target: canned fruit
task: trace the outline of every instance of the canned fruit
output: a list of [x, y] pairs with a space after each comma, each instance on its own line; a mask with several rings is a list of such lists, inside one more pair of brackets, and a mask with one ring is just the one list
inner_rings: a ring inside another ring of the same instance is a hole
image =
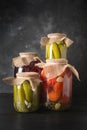
[[30, 65], [26, 65], [21, 67], [16, 67], [15, 65], [14, 70], [14, 77], [16, 77], [16, 73], [25, 72], [36, 72], [40, 74], [42, 69], [43, 68], [39, 68], [39, 67], [35, 65], [38, 63], [40, 63], [40, 61], [38, 60], [34, 61], [32, 61], [28, 64]]

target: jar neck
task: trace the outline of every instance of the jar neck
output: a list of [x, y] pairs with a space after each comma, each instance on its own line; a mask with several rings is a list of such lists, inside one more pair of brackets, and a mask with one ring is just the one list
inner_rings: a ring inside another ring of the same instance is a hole
[[63, 58], [59, 59], [47, 59], [46, 61], [47, 65], [49, 62], [49, 64], [54, 63], [60, 65], [64, 65], [68, 64], [68, 60]]
[[19, 73], [16, 73], [16, 77], [19, 78], [23, 79], [24, 77], [24, 79], [33, 78], [34, 79], [39, 78], [39, 74], [35, 72], [23, 72]]

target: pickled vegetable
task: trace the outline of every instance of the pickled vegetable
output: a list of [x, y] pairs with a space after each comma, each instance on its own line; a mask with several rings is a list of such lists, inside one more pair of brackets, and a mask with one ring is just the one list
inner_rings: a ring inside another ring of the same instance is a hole
[[33, 101], [32, 100], [33, 92], [30, 85], [29, 81], [25, 80], [23, 83], [23, 87], [25, 95], [25, 99], [29, 102]]
[[67, 48], [65, 43], [63, 42], [65, 41], [60, 41], [62, 42], [56, 42], [51, 44], [47, 44], [46, 47], [46, 59], [53, 59], [62, 58], [66, 58], [67, 52]]
[[16, 111], [23, 112], [29, 112], [37, 110], [39, 107], [40, 95], [41, 83], [39, 83], [35, 90], [36, 91], [32, 91], [31, 85], [30, 84], [28, 80], [26, 80], [20, 85], [14, 85], [14, 106], [16, 110]]
[[68, 68], [62, 73], [60, 73], [62, 74], [56, 77], [50, 78], [52, 79], [47, 79], [46, 76], [46, 72], [43, 70], [41, 73], [41, 77], [43, 81], [43, 86], [42, 91], [43, 89], [42, 93], [42, 97], [43, 101], [42, 99], [43, 104], [45, 107], [46, 108], [53, 110], [59, 110], [59, 111], [68, 109], [70, 107], [71, 101], [71, 97], [72, 93], [71, 95], [72, 81], [71, 72]]
[[[50, 101], [54, 101], [54, 102], [61, 98], [62, 94], [63, 86], [63, 79], [64, 78], [60, 77], [55, 80], [57, 81], [52, 82], [52, 86], [51, 84], [52, 88], [51, 91], [48, 91], [48, 98]], [[48, 80], [48, 82], [49, 82], [49, 81]]]
[[41, 88], [41, 84], [39, 84], [36, 89], [33, 93], [32, 108], [33, 111], [38, 109], [40, 105], [39, 106], [40, 98], [40, 94]]
[[23, 88], [23, 85], [20, 85], [16, 86], [15, 84], [14, 89], [14, 106], [17, 111], [21, 112], [28, 111], [25, 103], [25, 96]]
[[60, 46], [59, 47], [61, 54], [61, 58], [67, 58], [67, 47], [64, 41], [60, 41], [62, 42], [57, 43], [59, 42], [56, 43]]

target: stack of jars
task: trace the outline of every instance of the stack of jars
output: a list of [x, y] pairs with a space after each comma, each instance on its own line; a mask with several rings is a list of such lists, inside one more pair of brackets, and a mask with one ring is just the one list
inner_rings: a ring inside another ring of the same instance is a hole
[[72, 91], [72, 72], [75, 74], [78, 79], [79, 79], [79, 77], [78, 73], [74, 67], [72, 65], [68, 64], [67, 55], [67, 48], [74, 42], [68, 38], [67, 38], [65, 34], [55, 33], [52, 34], [48, 34], [47, 37], [42, 37], [40, 42], [42, 47], [45, 47], [46, 49], [46, 58], [45, 56], [46, 61], [45, 63], [39, 58], [36, 52], [27, 52], [19, 53], [19, 56], [12, 59], [12, 64], [14, 68], [14, 75], [13, 77], [5, 78], [4, 81], [9, 84], [14, 86], [13, 92], [14, 98], [14, 107], [16, 111], [21, 112], [30, 112], [38, 110], [40, 107], [52, 110], [58, 110], [56, 111], [66, 110], [71, 107]]
[[42, 80], [40, 78], [40, 74], [42, 69], [37, 66], [34, 66], [38, 63], [40, 63], [43, 61], [37, 56], [39, 55], [35, 52], [23, 52], [19, 53], [19, 56], [12, 59], [12, 63], [14, 71], [14, 76], [12, 77], [10, 77], [3, 79], [5, 82], [13, 86], [13, 104], [16, 111], [21, 112], [30, 112], [38, 110], [40, 106], [40, 96], [41, 92]]
[[79, 79], [79, 77], [78, 73], [74, 67], [69, 64], [68, 65], [67, 54], [67, 48], [74, 42], [68, 38], [67, 37], [65, 34], [55, 33], [51, 33], [53, 34], [48, 34], [47, 37], [42, 37], [41, 40], [41, 46], [46, 48], [46, 64], [42, 65], [43, 67], [43, 69], [41, 73], [41, 78], [43, 82], [42, 93], [42, 105], [46, 108], [52, 110], [56, 110], [60, 111], [62, 110], [66, 110], [71, 107], [72, 93], [72, 71], [75, 74], [78, 79]]

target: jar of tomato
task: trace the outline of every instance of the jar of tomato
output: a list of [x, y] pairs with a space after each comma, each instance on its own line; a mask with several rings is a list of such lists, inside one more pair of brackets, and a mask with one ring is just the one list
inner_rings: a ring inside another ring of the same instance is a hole
[[9, 84], [14, 86], [13, 89], [13, 103], [14, 107], [17, 112], [32, 112], [38, 110], [40, 106], [40, 94], [41, 90], [42, 82], [40, 79], [40, 77], [38, 73], [34, 72], [20, 72], [22, 73], [17, 73], [15, 78], [13, 77], [5, 78], [4, 81]]
[[54, 59], [53, 60], [49, 60], [45, 61], [47, 62], [44, 66], [43, 71], [42, 69], [41, 76], [43, 81], [43, 85], [42, 98], [43, 104], [45, 107], [46, 108], [53, 110], [64, 110], [68, 109], [71, 105], [72, 97], [72, 72], [76, 75], [79, 80], [79, 78], [78, 73], [74, 67], [70, 65], [66, 59]]
[[63, 58], [67, 58], [67, 47], [68, 47], [74, 42], [68, 38], [67, 38], [66, 34], [56, 33], [50, 33], [52, 34], [48, 34], [47, 37], [42, 37], [40, 42], [42, 47], [45, 47], [46, 49], [46, 59], [54, 59]]
[[39, 58], [37, 53], [35, 52], [22, 52], [18, 54], [20, 55], [19, 56], [12, 59], [12, 64], [14, 68], [14, 77], [16, 77], [16, 73], [25, 72], [38, 72], [40, 75], [41, 70], [42, 69], [37, 66], [34, 66], [38, 63], [41, 63], [41, 59]]

